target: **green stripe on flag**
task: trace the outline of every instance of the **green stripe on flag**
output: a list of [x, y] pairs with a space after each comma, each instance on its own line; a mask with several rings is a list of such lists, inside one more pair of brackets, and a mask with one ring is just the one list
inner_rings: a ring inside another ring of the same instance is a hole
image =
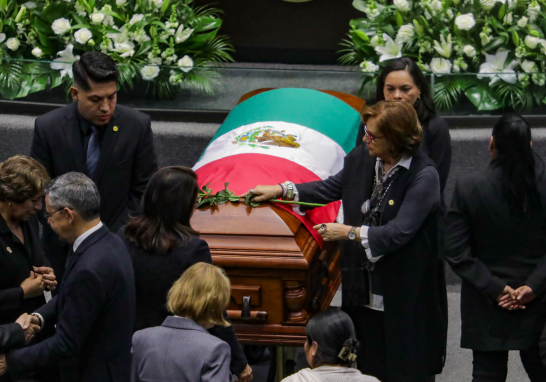
[[280, 121], [298, 124], [311, 128], [327, 136], [340, 145], [347, 154], [354, 148], [358, 132], [358, 127], [361, 121], [359, 113], [346, 103], [331, 95], [316, 90], [293, 88], [284, 88], [269, 91], [256, 95], [236, 106], [230, 113], [224, 122], [217, 131], [211, 142], [227, 132], [239, 127], [261, 121]]

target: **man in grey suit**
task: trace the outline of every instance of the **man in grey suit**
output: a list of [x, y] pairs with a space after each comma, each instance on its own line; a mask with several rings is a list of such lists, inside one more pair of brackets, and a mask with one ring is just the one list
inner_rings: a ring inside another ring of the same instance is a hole
[[207, 330], [215, 325], [229, 326], [222, 313], [230, 299], [230, 283], [223, 270], [210, 264], [201, 262], [190, 267], [173, 285], [168, 293], [167, 308], [174, 316], [167, 317], [161, 326], [144, 329], [136, 332], [133, 337], [133, 354], [131, 382], [161, 381], [166, 382], [228, 382], [230, 378], [230, 366], [231, 350], [227, 343], [208, 333]]

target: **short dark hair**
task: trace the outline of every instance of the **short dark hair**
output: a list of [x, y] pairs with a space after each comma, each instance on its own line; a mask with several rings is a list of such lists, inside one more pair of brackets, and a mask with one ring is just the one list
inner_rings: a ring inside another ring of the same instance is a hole
[[183, 247], [191, 242], [191, 235], [198, 236], [198, 232], [191, 227], [190, 222], [197, 198], [198, 190], [197, 177], [194, 171], [189, 168], [178, 166], [161, 168], [151, 178], [145, 190], [142, 200], [142, 214], [132, 219], [127, 225], [125, 230], [126, 238], [137, 246], [154, 254], [163, 255], [176, 246]]
[[84, 52], [80, 58], [74, 62], [72, 68], [73, 68], [74, 82], [76, 85], [86, 91], [90, 91], [91, 87], [89, 81], [97, 83], [104, 83], [113, 81], [118, 82], [120, 74], [114, 61], [111, 57], [104, 53], [95, 51]]
[[402, 57], [388, 62], [382, 71], [377, 81], [376, 96], [377, 101], [385, 100], [384, 93], [384, 87], [386, 78], [391, 72], [404, 70], [410, 74], [415, 84], [420, 89], [420, 98], [416, 100], [414, 107], [417, 112], [420, 122], [423, 123], [428, 120], [431, 116], [436, 115], [436, 111], [434, 101], [431, 94], [430, 87], [418, 65], [409, 57]]
[[356, 337], [354, 325], [350, 317], [344, 312], [335, 308], [331, 308], [327, 310], [319, 313], [310, 320], [306, 328], [306, 333], [308, 346], [315, 342], [319, 345], [314, 359], [317, 361], [311, 366], [316, 367], [327, 364], [332, 365], [349, 365], [353, 362], [350, 358], [343, 359], [338, 356], [345, 346], [351, 353], [356, 354], [359, 345]]
[[404, 102], [390, 101], [380, 101], [371, 107], [364, 106], [361, 112], [362, 121], [365, 125], [370, 118], [376, 118], [376, 126], [379, 132], [393, 145], [390, 154], [395, 158], [402, 156], [414, 156], [417, 152], [421, 144], [423, 133], [416, 110], [408, 103]]

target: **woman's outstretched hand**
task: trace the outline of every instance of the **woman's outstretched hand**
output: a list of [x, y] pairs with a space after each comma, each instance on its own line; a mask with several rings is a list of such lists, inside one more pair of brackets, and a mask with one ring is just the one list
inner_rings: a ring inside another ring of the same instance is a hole
[[281, 197], [282, 193], [282, 187], [279, 185], [258, 185], [244, 194], [243, 193], [242, 197], [246, 197], [247, 195], [251, 193], [256, 196], [250, 200], [257, 202], [261, 202]]
[[[349, 231], [351, 230], [351, 226], [346, 225], [337, 223], [323, 223], [325, 224], [314, 225], [313, 229], [317, 230], [324, 240], [325, 241], [330, 241], [349, 240], [348, 235]], [[357, 229], [357, 237], [359, 237], [360, 226]]]

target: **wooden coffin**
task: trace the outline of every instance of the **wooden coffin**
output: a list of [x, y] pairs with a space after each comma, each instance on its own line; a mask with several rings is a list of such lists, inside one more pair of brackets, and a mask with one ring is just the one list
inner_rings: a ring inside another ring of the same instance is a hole
[[[339, 247], [337, 243], [325, 243], [322, 249], [301, 221], [285, 210], [273, 204], [263, 204], [255, 208], [247, 207], [242, 203], [228, 203], [223, 205], [203, 207], [195, 211], [191, 223], [209, 245], [214, 263], [224, 268], [231, 281], [231, 300], [227, 310], [239, 339], [244, 344], [302, 346], [305, 342], [305, 325], [314, 314], [328, 308], [341, 282], [341, 274], [339, 266]], [[359, 112], [365, 102], [356, 96], [334, 91], [322, 91], [342, 100]], [[255, 95], [271, 90], [263, 88], [250, 92], [242, 96], [239, 103]]]
[[214, 264], [224, 268], [231, 281], [231, 299], [228, 312], [240, 341], [245, 344], [301, 346], [305, 343], [305, 325], [314, 314], [328, 307], [341, 282], [338, 245], [330, 243], [322, 250], [302, 222], [286, 211], [272, 204], [264, 204], [255, 208], [247, 207], [242, 203], [229, 203], [217, 206], [208, 206], [195, 210], [191, 225], [201, 233], [201, 237], [209, 244]]

